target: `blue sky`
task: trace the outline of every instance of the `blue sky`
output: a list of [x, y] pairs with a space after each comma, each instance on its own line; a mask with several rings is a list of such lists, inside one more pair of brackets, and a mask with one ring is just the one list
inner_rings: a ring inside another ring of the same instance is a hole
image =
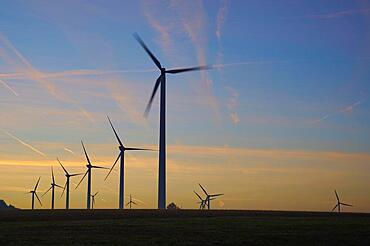
[[[220, 1], [47, 1], [2, 1], [0, 12], [0, 91], [1, 117], [0, 156], [3, 169], [20, 165], [29, 167], [32, 178], [24, 173], [19, 174], [19, 180], [30, 187], [38, 175], [31, 169], [54, 164], [56, 155], [65, 160], [69, 166], [78, 168], [79, 163], [83, 163], [79, 141], [84, 139], [98, 161], [110, 166], [115, 154], [115, 143], [105, 117], [108, 113], [128, 145], [156, 146], [158, 141], [158, 100], [147, 121], [142, 115], [158, 73], [151, 61], [131, 35], [137, 31], [166, 68], [210, 64], [216, 65], [211, 71], [168, 76], [168, 158], [175, 168], [169, 172], [175, 180], [169, 182], [170, 199], [178, 199], [186, 206], [194, 206], [191, 194], [183, 188], [185, 184], [193, 185], [202, 180], [216, 189], [226, 189], [230, 194], [219, 205], [226, 208], [324, 209], [326, 205], [313, 204], [307, 207], [290, 203], [272, 205], [268, 199], [281, 194], [269, 189], [279, 184], [290, 191], [285, 194], [292, 202], [299, 194], [294, 187], [319, 186], [316, 177], [330, 178], [324, 192], [310, 193], [317, 201], [331, 198], [332, 189], [339, 186], [348, 193], [354, 194], [350, 199], [368, 203], [365, 190], [356, 192], [364, 184], [368, 185], [368, 165], [370, 158], [369, 104], [370, 20], [370, 1]], [[157, 155], [139, 154], [132, 157], [142, 169], [148, 168], [154, 171], [140, 175], [140, 168], [131, 167], [134, 173], [153, 186], [150, 191], [143, 189], [136, 190], [149, 208], [155, 201]], [[27, 206], [28, 198], [18, 194], [21, 185], [13, 183], [0, 190], [2, 194], [19, 206]], [[41, 151], [45, 157], [18, 143], [7, 132]], [[114, 206], [113, 184], [106, 184], [112, 193], [107, 192], [107, 206]], [[313, 173], [315, 177], [307, 175], [301, 182], [291, 177]], [[246, 186], [253, 186], [233, 192], [233, 185]], [[261, 187], [265, 188], [266, 197], [256, 194]], [[370, 207], [364, 205], [357, 210], [369, 211]], [[47, 177], [49, 169], [45, 167], [41, 173]], [[142, 187], [132, 179], [132, 187]], [[309, 155], [309, 160], [296, 157]], [[72, 149], [74, 155], [64, 149]], [[215, 171], [225, 172], [223, 176]], [[254, 197], [250, 202], [246, 197]]]

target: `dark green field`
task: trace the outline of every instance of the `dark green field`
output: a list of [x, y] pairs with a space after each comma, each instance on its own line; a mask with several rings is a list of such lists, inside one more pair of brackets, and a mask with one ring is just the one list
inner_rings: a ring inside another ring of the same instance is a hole
[[341, 214], [308, 212], [254, 211], [208, 211], [186, 210], [173, 211], [139, 210], [124, 211], [110, 210], [98, 210], [92, 211], [80, 210], [62, 211], [39, 210], [33, 211], [21, 210], [23, 211], [0, 211], [0, 245], [66, 245], [70, 244], [103, 245], [230, 245], [364, 245], [370, 245], [370, 214], [345, 213]]

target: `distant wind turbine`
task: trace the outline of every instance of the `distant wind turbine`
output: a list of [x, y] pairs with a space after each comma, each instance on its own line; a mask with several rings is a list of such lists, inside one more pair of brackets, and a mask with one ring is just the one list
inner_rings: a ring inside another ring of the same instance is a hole
[[341, 205], [346, 206], [354, 207], [353, 206], [353, 205], [340, 202], [339, 196], [338, 195], [335, 189], [336, 200], [337, 198], [337, 203], [333, 209], [331, 211], [333, 212], [337, 207], [338, 209], [338, 213], [342, 212], [341, 211]]
[[64, 171], [65, 172], [66, 182], [64, 186], [63, 191], [61, 195], [61, 198], [63, 195], [65, 191], [66, 193], [66, 209], [69, 209], [69, 197], [70, 191], [69, 193], [70, 183], [70, 177], [78, 176], [79, 175], [83, 175], [83, 173], [69, 174], [58, 158], [57, 159], [57, 160]]
[[95, 200], [95, 196], [100, 192], [96, 192], [95, 194], [91, 195], [92, 201], [92, 209], [94, 209]]
[[87, 175], [88, 175], [87, 188], [87, 209], [90, 209], [91, 199], [91, 172], [93, 168], [102, 169], [110, 169], [108, 168], [97, 166], [93, 166], [91, 163], [87, 153], [84, 145], [82, 141], [81, 142], [84, 152], [86, 158], [88, 163], [87, 162], [86, 168], [87, 166], [87, 170], [82, 178], [76, 187], [76, 190], [86, 176]]
[[51, 167], [52, 179], [51, 185], [49, 189], [41, 196], [43, 197], [45, 195], [51, 190], [52, 194], [51, 192], [51, 209], [54, 209], [54, 205], [55, 191], [55, 187], [62, 188], [62, 189], [64, 188], [55, 183], [55, 179], [53, 169], [53, 167]]
[[221, 196], [225, 194], [208, 194], [206, 190], [203, 188], [201, 184], [199, 184], [199, 185], [205, 194], [206, 196], [206, 204], [208, 208], [208, 210], [209, 210], [211, 206], [210, 205], [210, 201], [215, 199], [215, 197]]
[[37, 188], [41, 177], [39, 177], [35, 186], [34, 189], [29, 192], [30, 193], [32, 194], [32, 205], [31, 207], [33, 211], [34, 207], [34, 201], [35, 195], [36, 197], [42, 207], [42, 205], [41, 201], [37, 194]]
[[159, 61], [153, 54], [146, 45], [136, 32], [134, 35], [135, 38], [150, 57], [160, 71], [160, 75], [157, 79], [154, 86], [151, 96], [144, 113], [145, 117], [149, 114], [152, 104], [155, 95], [158, 89], [159, 85], [161, 85], [160, 94], [160, 121], [159, 154], [159, 167], [158, 200], [158, 209], [166, 209], [166, 122], [165, 118], [166, 114], [166, 73], [175, 74], [184, 72], [200, 70], [209, 69], [209, 66], [202, 66], [186, 68], [182, 68], [166, 70]]
[[199, 199], [200, 201], [196, 203], [200, 204], [199, 209], [202, 210], [205, 208], [206, 204], [206, 199], [203, 199], [195, 190], [194, 192]]
[[116, 164], [118, 160], [119, 158], [120, 160], [120, 174], [119, 193], [119, 209], [124, 209], [124, 155], [125, 151], [150, 151], [150, 149], [140, 148], [125, 147], [119, 137], [109, 117], [107, 116], [108, 119], [112, 129], [119, 144], [119, 148], [120, 152], [118, 156], [107, 175], [104, 180], [106, 180], [112, 171]]
[[133, 201], [132, 198], [131, 193], [130, 195], [130, 199], [128, 203], [125, 205], [128, 206], [129, 204], [129, 208], [132, 209], [132, 204], [137, 205], [139, 205]]

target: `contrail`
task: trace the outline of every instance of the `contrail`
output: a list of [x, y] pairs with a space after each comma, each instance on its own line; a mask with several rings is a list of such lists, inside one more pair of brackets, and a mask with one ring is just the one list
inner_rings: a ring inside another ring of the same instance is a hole
[[16, 96], [18, 96], [18, 93], [12, 88], [4, 81], [0, 79], [0, 83], [2, 84], [8, 89]]
[[[79, 76], [94, 76], [105, 75], [125, 73], [145, 73], [154, 72], [157, 70], [148, 68], [149, 69], [125, 70], [90, 70], [84, 69], [68, 70], [57, 72], [52, 72], [48, 73], [39, 71], [38, 77], [41, 79], [52, 78], [68, 77]], [[216, 68], [220, 68], [233, 66], [252, 65], [258, 65], [278, 63], [288, 62], [286, 61], [280, 61], [260, 60], [260, 61], [257, 60], [253, 61], [240, 62], [230, 63], [219, 63], [210, 66]], [[0, 79], [19, 79], [30, 78], [29, 73], [0, 73]]]
[[211, 65], [211, 67], [215, 68], [219, 68], [235, 66], [252, 65], [259, 65], [268, 64], [281, 63], [288, 62], [288, 61], [270, 60], [255, 60], [251, 61], [240, 62], [228, 63], [224, 63]]
[[[108, 75], [112, 74], [131, 73], [147, 73], [152, 72], [157, 70], [153, 69], [148, 69], [126, 70], [91, 70], [77, 69], [75, 70], [68, 70], [57, 72], [49, 72], [51, 73], [44, 72], [40, 72], [39, 77], [42, 78], [58, 78], [63, 77], [84, 76], [91, 76]], [[29, 77], [29, 74], [25, 73], [0, 73], [0, 78], [13, 79], [21, 79]]]
[[74, 155], [75, 153], [71, 150], [68, 148], [64, 147], [64, 150]]
[[2, 131], [10, 137], [17, 141], [21, 144], [27, 147], [33, 151], [43, 156], [44, 157], [46, 157], [46, 154], [42, 152], [34, 147], [27, 143], [5, 130]]
[[342, 113], [349, 113], [353, 111], [353, 109], [364, 103], [367, 99], [362, 99], [364, 100], [360, 100], [350, 105], [343, 108], [336, 112], [332, 113], [330, 113], [318, 119], [311, 122], [311, 124], [316, 124], [321, 122], [325, 120], [334, 115]]

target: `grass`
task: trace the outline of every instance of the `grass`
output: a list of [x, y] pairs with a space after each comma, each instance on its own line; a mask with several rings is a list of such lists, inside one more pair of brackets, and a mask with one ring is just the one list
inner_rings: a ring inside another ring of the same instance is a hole
[[243, 211], [200, 211], [188, 210], [169, 212], [152, 210], [122, 211], [113, 210], [89, 211], [81, 210], [61, 211], [38, 211], [0, 212], [0, 245], [64, 245], [68, 244], [79, 245], [175, 245], [370, 245], [370, 214], [344, 214], [338, 215], [327, 213]]

